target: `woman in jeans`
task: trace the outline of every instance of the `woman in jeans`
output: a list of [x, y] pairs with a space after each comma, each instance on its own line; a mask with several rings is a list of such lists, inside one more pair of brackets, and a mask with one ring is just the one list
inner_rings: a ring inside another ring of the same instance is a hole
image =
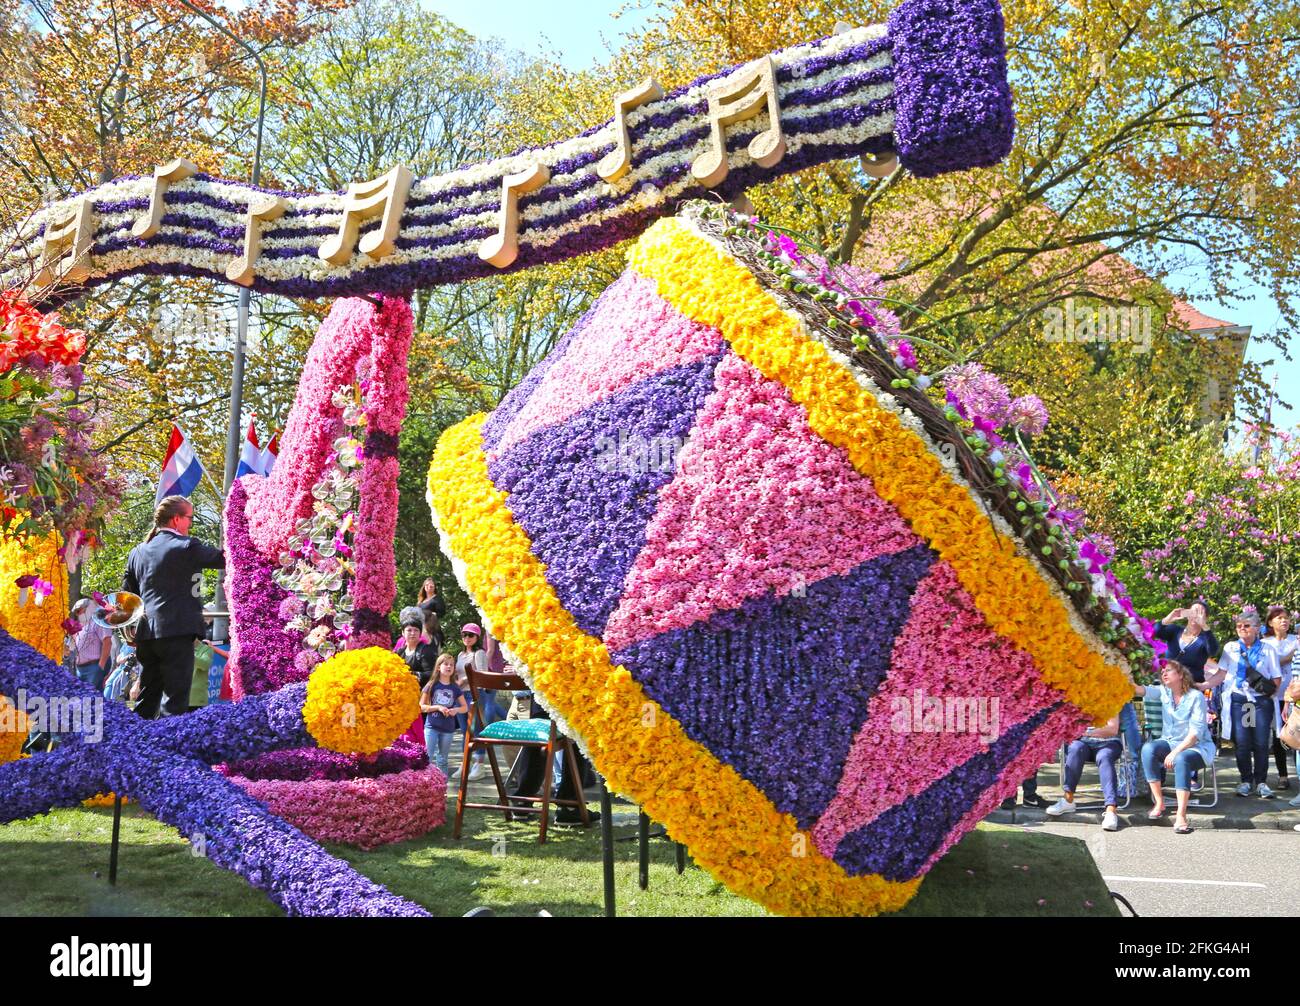
[[[1162, 664], [1160, 686], [1135, 686], [1135, 693], [1141, 697], [1152, 691], [1160, 696], [1162, 707], [1162, 737], [1143, 744], [1141, 760], [1145, 777], [1150, 787], [1154, 808], [1148, 816], [1153, 821], [1163, 816], [1165, 809], [1163, 786], [1166, 770], [1174, 770], [1177, 805], [1174, 833], [1187, 835], [1192, 831], [1187, 818], [1191, 773], [1210, 764], [1214, 757], [1214, 748], [1207, 723], [1205, 698], [1195, 686], [1190, 669], [1174, 660]], [[1221, 671], [1204, 683], [1212, 688], [1223, 675]]]
[[[1245, 797], [1257, 790], [1259, 797], [1270, 798], [1275, 795], [1266, 782], [1272, 735], [1274, 708], [1272, 698], [1281, 679], [1277, 651], [1259, 638], [1260, 620], [1254, 610], [1245, 610], [1236, 619], [1237, 640], [1226, 644], [1218, 665], [1225, 674], [1223, 681], [1224, 705], [1229, 714], [1225, 719], [1225, 736], [1233, 739], [1241, 781], [1236, 794]], [[1266, 693], [1257, 689], [1265, 679], [1272, 679], [1275, 689]]]
[[[1279, 777], [1279, 789], [1289, 789], [1289, 764], [1291, 756], [1277, 736], [1285, 722], [1285, 693], [1292, 677], [1293, 659], [1300, 641], [1291, 631], [1291, 619], [1286, 607], [1279, 605], [1271, 605], [1265, 619], [1264, 643], [1274, 649], [1282, 676], [1272, 699], [1274, 713], [1275, 735], [1272, 742], [1272, 750]], [[1291, 801], [1292, 806], [1300, 806], [1300, 798]]]
[[1093, 761], [1097, 764], [1102, 788], [1105, 807], [1102, 825], [1104, 831], [1117, 831], [1119, 826], [1117, 810], [1118, 800], [1118, 781], [1116, 767], [1122, 757], [1123, 745], [1120, 738], [1121, 729], [1126, 737], [1133, 737], [1137, 730], [1136, 714], [1131, 703], [1126, 703], [1120, 714], [1111, 718], [1102, 728], [1089, 727], [1082, 738], [1071, 743], [1067, 749], [1063, 790], [1064, 796], [1045, 812], [1050, 816], [1058, 817], [1075, 812], [1074, 795], [1086, 763]]

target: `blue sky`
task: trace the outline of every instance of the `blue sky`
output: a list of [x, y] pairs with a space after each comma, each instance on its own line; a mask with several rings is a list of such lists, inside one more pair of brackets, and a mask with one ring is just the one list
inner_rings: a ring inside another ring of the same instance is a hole
[[[441, 14], [478, 37], [502, 39], [506, 46], [533, 55], [543, 54], [557, 59], [569, 69], [584, 69], [607, 58], [611, 49], [618, 49], [621, 35], [642, 28], [657, 9], [653, 0], [569, 0], [561, 10], [533, 0], [421, 0], [424, 7]], [[1258, 341], [1255, 336], [1274, 330], [1279, 323], [1279, 311], [1262, 286], [1250, 282], [1244, 291], [1254, 298], [1224, 303], [1196, 294], [1208, 288], [1194, 269], [1170, 278], [1170, 286], [1184, 286], [1194, 307], [1212, 317], [1252, 326], [1252, 339], [1247, 351], [1249, 360], [1275, 359], [1277, 364], [1266, 372], [1278, 374], [1278, 396], [1295, 404], [1291, 410], [1275, 410], [1274, 423], [1293, 426], [1300, 422], [1300, 362], [1285, 362], [1276, 349]], [[617, 20], [612, 15], [622, 9], [623, 13]]]

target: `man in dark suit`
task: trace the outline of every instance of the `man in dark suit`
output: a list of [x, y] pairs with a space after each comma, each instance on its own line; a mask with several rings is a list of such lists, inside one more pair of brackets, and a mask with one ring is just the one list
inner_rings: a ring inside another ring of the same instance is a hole
[[135, 711], [146, 719], [161, 715], [177, 715], [187, 712], [194, 669], [194, 641], [204, 633], [201, 570], [225, 568], [223, 551], [188, 536], [194, 513], [188, 500], [180, 495], [163, 498], [155, 512], [154, 526], [146, 539], [129, 553], [122, 589], [142, 596], [145, 612], [136, 630], [137, 655], [141, 668], [141, 695]]

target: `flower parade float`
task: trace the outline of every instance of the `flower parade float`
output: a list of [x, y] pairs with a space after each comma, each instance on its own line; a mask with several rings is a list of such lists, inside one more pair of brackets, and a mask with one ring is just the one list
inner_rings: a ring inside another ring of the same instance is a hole
[[[877, 338], [861, 297], [810, 298], [743, 251], [736, 218], [699, 213], [661, 221], [635, 245], [627, 272], [490, 417], [477, 416], [446, 432], [430, 467], [429, 502], [459, 577], [538, 694], [616, 788], [634, 797], [726, 885], [782, 913], [877, 913], [904, 905], [931, 864], [1064, 737], [1115, 710], [1127, 693], [1123, 656], [1101, 636], [1113, 630], [1076, 605], [1074, 556], [1059, 570], [1032, 553], [1062, 539], [1044, 504], [1012, 469], [1000, 495], [970, 481], [998, 435], [988, 418], [934, 406], [905, 357], [852, 341], [851, 327]], [[873, 175], [903, 167], [919, 177], [995, 164], [1009, 153], [1014, 125], [997, 0], [905, 0], [882, 25], [853, 28], [711, 75], [663, 96], [653, 82], [615, 97], [613, 119], [577, 137], [423, 180], [401, 165], [339, 193], [274, 192], [213, 178], [178, 160], [143, 178], [121, 178], [43, 208], [0, 255], [0, 283], [41, 287], [52, 305], [88, 287], [137, 273], [204, 276], [286, 296], [339, 296], [309, 354], [273, 475], [237, 479], [224, 510], [235, 703], [150, 723], [111, 706], [102, 745], [76, 744], [0, 767], [0, 820], [15, 820], [107, 790], [126, 793], [295, 914], [419, 914], [318, 848], [307, 835], [369, 846], [427, 832], [441, 820], [445, 781], [416, 745], [394, 740], [414, 717], [411, 676], [381, 657], [393, 595], [398, 430], [405, 405], [410, 290], [560, 260], [630, 239], [693, 195], [739, 196], [747, 187], [811, 165], [858, 155]], [[918, 736], [881, 729], [897, 694], [996, 695], [1005, 705], [993, 735]], [[75, 696], [83, 688], [26, 645], [0, 633], [0, 689]], [[962, 642], [957, 652], [934, 637], [937, 624]], [[1032, 502], [1029, 527], [1015, 519]]]
[[[876, 914], [905, 905], [931, 865], [1067, 740], [1114, 714], [1132, 694], [1131, 671], [1150, 668], [1153, 638], [1092, 545], [1053, 507], [1020, 444], [1047, 419], [1033, 396], [1013, 401], [979, 366], [951, 367], [945, 403], [932, 400], [908, 342], [887, 339], [875, 303], [853, 287], [853, 271], [802, 255], [792, 241], [720, 206], [699, 203], [651, 228], [631, 250], [627, 271], [491, 415], [471, 417], [443, 434], [429, 472], [428, 495], [444, 549], [485, 620], [545, 705], [617, 790], [630, 796], [730, 888], [785, 914]], [[926, 725], [935, 703], [968, 709], [971, 723]], [[976, 730], [973, 703], [995, 701], [997, 715]]]

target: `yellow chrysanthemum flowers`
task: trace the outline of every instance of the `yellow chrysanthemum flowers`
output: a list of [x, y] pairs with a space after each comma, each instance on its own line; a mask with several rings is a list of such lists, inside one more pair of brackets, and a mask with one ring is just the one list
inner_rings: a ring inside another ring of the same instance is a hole
[[309, 677], [303, 714], [305, 726], [321, 747], [341, 752], [358, 753], [375, 753], [387, 747], [408, 728], [419, 714], [419, 686], [405, 662], [393, 652], [377, 647], [369, 647], [339, 653], [320, 664]]

